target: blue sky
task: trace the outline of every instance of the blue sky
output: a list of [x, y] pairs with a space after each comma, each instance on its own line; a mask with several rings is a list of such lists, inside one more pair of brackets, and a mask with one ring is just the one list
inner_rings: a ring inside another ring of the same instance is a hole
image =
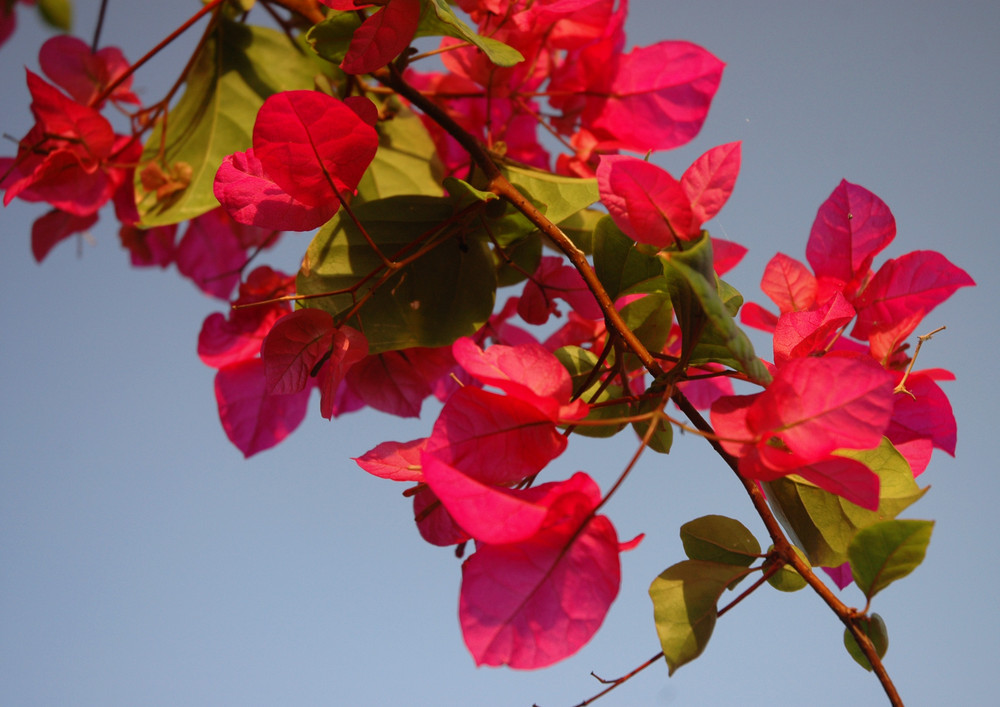
[[[0, 702], [9, 705], [574, 705], [600, 689], [589, 673], [615, 678], [658, 651], [646, 589], [655, 574], [684, 557], [676, 530], [683, 522], [710, 513], [730, 515], [766, 537], [740, 487], [700, 439], [679, 436], [671, 456], [648, 456], [606, 509], [623, 538], [646, 532], [644, 544], [624, 556], [622, 590], [600, 633], [579, 654], [550, 670], [527, 672], [475, 668], [462, 643], [456, 616], [460, 566], [451, 553], [420, 541], [398, 486], [363, 473], [350, 460], [381, 441], [424, 436], [434, 420], [433, 405], [418, 422], [365, 413], [326, 422], [315, 403], [304, 425], [282, 445], [247, 461], [227, 441], [218, 423], [210, 370], [194, 354], [203, 317], [221, 308], [174, 273], [131, 269], [107, 215], [86, 241], [62, 243], [41, 266], [30, 257], [30, 223], [42, 210], [17, 202], [0, 214]], [[995, 699], [994, 661], [1000, 650], [1000, 623], [993, 589], [1000, 577], [994, 527], [1000, 492], [994, 444], [999, 378], [995, 372], [998, 245], [1000, 8], [996, 2], [668, 3], [635, 0], [627, 30], [634, 45], [681, 38], [703, 45], [728, 64], [705, 129], [691, 145], [653, 158], [676, 175], [714, 144], [743, 140], [743, 168], [733, 197], [709, 230], [750, 248], [748, 258], [728, 278], [749, 300], [764, 301], [757, 287], [764, 264], [777, 250], [801, 259], [815, 211], [842, 178], [866, 186], [886, 202], [897, 217], [898, 238], [877, 261], [919, 249], [939, 250], [978, 282], [927, 317], [925, 328], [949, 327], [922, 349], [920, 367], [948, 367], [959, 379], [945, 386], [960, 426], [957, 459], [938, 453], [920, 481], [933, 489], [904, 516], [937, 521], [925, 563], [878, 596], [872, 606], [889, 624], [887, 667], [908, 705], [986, 704]], [[812, 593], [781, 594], [766, 587], [719, 621], [705, 655], [668, 679], [664, 665], [650, 668], [597, 705], [884, 705], [878, 681], [846, 657], [837, 620]], [[197, 7], [197, 3], [113, 3], [104, 36], [134, 59]], [[20, 29], [1, 51], [4, 133], [18, 137], [31, 126], [23, 74], [47, 34], [23, 11]], [[609, 444], [579, 439], [552, 467], [550, 479], [585, 469], [607, 490], [631, 453], [635, 442], [624, 433]], [[158, 97], [183, 50], [141, 72], [135, 85]], [[292, 271], [310, 236], [289, 236], [272, 263]], [[77, 34], [89, 39], [99, 2], [77, 2]]]

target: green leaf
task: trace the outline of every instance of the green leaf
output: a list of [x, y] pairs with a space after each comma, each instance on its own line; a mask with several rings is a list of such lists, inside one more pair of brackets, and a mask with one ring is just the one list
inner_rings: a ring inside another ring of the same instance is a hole
[[664, 275], [664, 262], [655, 255], [655, 249], [640, 245], [621, 232], [609, 216], [604, 216], [597, 224], [593, 234], [594, 265], [596, 274], [612, 300], [629, 293], [668, 292], [668, 283]]
[[557, 224], [598, 201], [600, 196], [596, 179], [582, 179], [563, 176], [540, 170], [536, 170], [503, 164], [501, 170], [508, 180], [536, 205], [542, 208], [546, 218]]
[[581, 252], [590, 255], [593, 251], [593, 234], [598, 223], [607, 216], [604, 212], [588, 208], [577, 212], [559, 223], [560, 228]]
[[[524, 281], [527, 277], [526, 273], [534, 273], [540, 264], [542, 256], [542, 240], [539, 233], [535, 232], [503, 247], [506, 260], [497, 255], [497, 278], [498, 286], [509, 286]], [[507, 260], [511, 261], [513, 265], [509, 264]]]
[[497, 40], [478, 35], [456, 15], [446, 0], [429, 0], [428, 4], [433, 11], [429, 12], [425, 10], [422, 14], [416, 36], [450, 36], [467, 41], [482, 50], [494, 64], [504, 67], [510, 67], [524, 60], [523, 55], [515, 49]]
[[335, 12], [325, 20], [313, 26], [306, 34], [306, 40], [318, 55], [335, 65], [339, 65], [345, 57], [355, 30], [362, 24], [362, 18], [355, 12]]
[[68, 33], [72, 27], [72, 22], [73, 8], [70, 0], [38, 0], [37, 6], [40, 14], [44, 22], [53, 28], [61, 30]]
[[[889, 643], [887, 628], [881, 616], [876, 612], [867, 617], [859, 617], [854, 620], [864, 633], [872, 642], [876, 652], [880, 659], [886, 654]], [[855, 661], [865, 669], [870, 672], [873, 668], [870, 662], [861, 649], [856, 639], [849, 629], [845, 628], [844, 635], [844, 644], [848, 652]]]
[[380, 112], [387, 118], [378, 121], [376, 128], [379, 138], [379, 147], [374, 158], [358, 186], [358, 196], [354, 203], [402, 195], [415, 195], [440, 196], [444, 193], [441, 184], [443, 171], [435, 145], [419, 117], [411, 109], [393, 98]]
[[344, 209], [321, 229], [309, 246], [296, 282], [299, 294], [318, 294], [357, 288], [354, 294], [346, 293], [309, 300], [309, 306], [324, 309], [340, 321], [362, 296], [370, 294], [358, 313], [345, 322], [365, 333], [371, 354], [415, 347], [437, 347], [449, 345], [459, 337], [474, 334], [487, 320], [493, 309], [496, 285], [494, 261], [487, 242], [464, 221], [454, 219], [454, 205], [450, 199], [425, 196], [402, 196], [363, 203], [353, 211], [375, 244], [387, 258], [410, 257], [418, 246], [436, 245], [413, 262], [401, 267], [379, 285], [379, 276], [385, 274], [384, 265]]
[[[704, 231], [700, 239], [683, 251], [660, 251], [659, 256], [664, 262], [664, 268], [670, 282], [670, 291], [683, 337], [682, 360], [692, 363], [716, 362], [746, 373], [750, 379], [765, 385], [770, 382], [771, 377], [765, 366], [756, 355], [749, 339], [736, 323], [726, 301], [722, 298], [712, 264], [712, 250], [710, 237]], [[728, 287], [723, 290], [731, 300], [735, 291]]]
[[[650, 293], [625, 305], [620, 311], [623, 321], [649, 351], [657, 352], [663, 350], [672, 329], [672, 306], [668, 293]], [[627, 370], [635, 370], [641, 367], [641, 362], [632, 354], [626, 354], [625, 366]]]
[[[655, 424], [655, 428], [647, 443], [648, 448], [658, 453], [668, 454], [672, 445], [673, 437], [673, 426], [666, 418], [660, 418]], [[664, 400], [653, 397], [642, 400], [638, 408], [638, 414], [643, 414], [662, 409], [664, 404]], [[644, 438], [651, 424], [655, 423], [651, 420], [633, 421], [632, 427], [640, 438]]]
[[869, 600], [891, 583], [909, 574], [923, 561], [934, 525], [933, 521], [909, 520], [891, 520], [877, 523], [860, 530], [853, 538], [848, 548], [848, 555], [854, 581]]
[[478, 189], [467, 182], [461, 179], [453, 177], [448, 177], [444, 179], [443, 184], [458, 209], [477, 202], [487, 202], [500, 200], [496, 194]]
[[[598, 360], [596, 354], [577, 346], [567, 346], [556, 350], [555, 355], [570, 374], [575, 394], [583, 388], [589, 379], [592, 371]], [[623, 392], [620, 385], [612, 384], [597, 394], [601, 382], [599, 378], [589, 384], [578, 397], [593, 405], [603, 403], [622, 398]], [[593, 407], [585, 420], [590, 421], [607, 420], [630, 417], [633, 413], [633, 409], [627, 402]], [[575, 427], [574, 433], [587, 437], [604, 438], [612, 436], [624, 429], [627, 423], [617, 422], [604, 425], [582, 425]]]
[[753, 570], [732, 565], [698, 560], [685, 560], [668, 568], [652, 582], [649, 591], [654, 607], [654, 621], [671, 676], [676, 669], [698, 657], [705, 648], [713, 630], [717, 616], [717, 602], [725, 589], [735, 584]]
[[[797, 591], [807, 586], [806, 580], [791, 566], [787, 564], [782, 564], [781, 568], [767, 579], [769, 584], [780, 591], [787, 592], [792, 592]], [[769, 570], [776, 560], [770, 553], [774, 546], [771, 546], [768, 551], [768, 557], [764, 562], [762, 568], [765, 573]], [[792, 546], [794, 552], [808, 563], [808, 559], [799, 547]]]
[[685, 552], [690, 559], [707, 561], [745, 567], [749, 567], [761, 554], [761, 547], [751, 532], [737, 520], [719, 515], [707, 515], [691, 521], [681, 526], [680, 535]]
[[164, 122], [157, 125], [146, 144], [141, 160], [142, 164], [154, 161], [170, 174], [175, 165], [186, 165], [192, 176], [187, 187], [159, 201], [154, 192], [144, 192], [139, 169], [135, 178], [142, 227], [172, 224], [192, 219], [220, 205], [212, 192], [215, 174], [224, 157], [250, 147], [256, 114], [265, 99], [274, 93], [285, 90], [312, 88], [319, 65], [312, 55], [296, 48], [284, 34], [267, 28], [253, 27], [221, 19], [188, 74], [185, 91], [166, 119], [166, 141], [163, 137]]
[[837, 567], [848, 560], [848, 547], [857, 531], [880, 521], [892, 519], [922, 496], [927, 490], [919, 488], [913, 478], [909, 465], [887, 439], [883, 438], [881, 445], [873, 450], [840, 450], [835, 454], [860, 461], [880, 477], [880, 495], [879, 508], [875, 511], [864, 509], [792, 475], [764, 484], [769, 501], [777, 516], [795, 543], [804, 550], [813, 566]]

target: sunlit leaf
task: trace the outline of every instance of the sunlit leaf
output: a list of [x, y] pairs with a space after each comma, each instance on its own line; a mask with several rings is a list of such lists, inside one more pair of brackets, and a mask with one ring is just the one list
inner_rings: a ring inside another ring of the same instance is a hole
[[886, 439], [874, 450], [840, 450], [837, 454], [861, 462], [879, 476], [880, 498], [878, 511], [869, 511], [793, 476], [787, 477], [766, 483], [765, 488], [772, 507], [796, 544], [804, 550], [813, 566], [836, 567], [848, 560], [848, 546], [858, 530], [880, 521], [894, 518], [923, 495], [927, 491], [918, 487], [905, 460]]
[[543, 211], [547, 219], [557, 224], [598, 201], [599, 195], [596, 179], [582, 179], [553, 174], [540, 170], [535, 170], [504, 164], [501, 169], [505, 176], [531, 200], [538, 204], [544, 205]]
[[375, 125], [379, 140], [379, 146], [375, 156], [357, 187], [358, 195], [353, 203], [358, 205], [362, 200], [367, 201], [407, 194], [419, 194], [431, 196], [441, 196], [443, 192], [441, 186], [442, 169], [436, 148], [421, 120], [411, 109], [393, 99], [388, 106], [388, 116]]
[[761, 548], [757, 540], [747, 528], [737, 520], [719, 515], [708, 515], [688, 522], [681, 526], [680, 535], [685, 551], [689, 559], [747, 567], [761, 556]]
[[[216, 170], [226, 156], [250, 148], [252, 131], [257, 111], [269, 95], [284, 90], [312, 88], [314, 75], [321, 69], [314, 59], [296, 49], [285, 35], [275, 30], [220, 19], [218, 26], [209, 38], [188, 75], [184, 92], [164, 122], [157, 124], [146, 143], [141, 162], [157, 161], [168, 171], [171, 164], [184, 163], [191, 167], [192, 177], [187, 188], [159, 202], [154, 194], [145, 193], [137, 175], [135, 192], [140, 196], [139, 209], [144, 227], [187, 221], [219, 205], [212, 191]], [[162, 131], [166, 128], [165, 142]]]
[[492, 62], [499, 66], [510, 67], [524, 60], [523, 55], [515, 49], [497, 40], [478, 35], [454, 13], [447, 0], [429, 0], [429, 4], [433, 12], [427, 12], [423, 14], [416, 36], [449, 36], [470, 42], [484, 52]]
[[923, 561], [934, 525], [933, 521], [901, 520], [896, 519], [877, 523], [862, 529], [854, 536], [848, 548], [848, 555], [854, 581], [869, 600], [888, 585], [910, 573]]
[[671, 675], [676, 669], [698, 657], [704, 650], [714, 629], [717, 616], [717, 603], [723, 591], [753, 571], [744, 567], [700, 560], [685, 560], [668, 568], [653, 581], [649, 589], [654, 608], [654, 618], [662, 649]]

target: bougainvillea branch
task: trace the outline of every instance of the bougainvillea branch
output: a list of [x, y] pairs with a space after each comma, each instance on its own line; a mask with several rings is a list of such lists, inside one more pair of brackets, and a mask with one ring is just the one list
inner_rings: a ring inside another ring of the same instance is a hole
[[[784, 592], [810, 587], [844, 623], [847, 652], [877, 675], [892, 705], [903, 704], [882, 662], [888, 629], [871, 607], [873, 596], [920, 565], [934, 523], [896, 518], [926, 492], [915, 483], [936, 450], [955, 454], [956, 421], [940, 382], [954, 377], [946, 370], [913, 370], [924, 335], [910, 358], [907, 340], [935, 307], [973, 280], [938, 252], [916, 251], [874, 265], [897, 234], [892, 210], [873, 192], [843, 179], [819, 207], [801, 261], [778, 253], [765, 268], [761, 288], [779, 312], [748, 301], [722, 278], [746, 254], [745, 246], [713, 237], [706, 228], [736, 188], [742, 143], [711, 146], [677, 177], [648, 160], [649, 153], [685, 145], [699, 133], [723, 74], [723, 62], [689, 41], [666, 41], [624, 52], [627, 3], [603, 0], [563, 3], [461, 0], [469, 25], [443, 0], [265, 2], [276, 29], [249, 24], [250, 4], [214, 0], [132, 66], [118, 50], [55, 37], [39, 53], [42, 76], [27, 72], [35, 125], [0, 165], [5, 206], [16, 198], [50, 205], [32, 228], [32, 249], [40, 262], [58, 242], [95, 224], [98, 209], [111, 202], [135, 266], [170, 266], [229, 307], [204, 319], [197, 354], [216, 371], [214, 388], [223, 430], [244, 456], [256, 455], [284, 441], [304, 419], [314, 389], [326, 420], [365, 408], [415, 418], [430, 395], [442, 404], [425, 438], [383, 442], [354, 459], [364, 472], [403, 484], [420, 537], [463, 558], [458, 625], [475, 664], [537, 670], [567, 658], [595, 636], [620, 590], [621, 556], [644, 538], [621, 540], [605, 508], [644, 455], [671, 453], [675, 429], [696, 431], [735, 474], [767, 531], [769, 550], [738, 520], [709, 514], [679, 526], [686, 558], [664, 569], [648, 587], [661, 652], [584, 703], [588, 704], [662, 658], [670, 674], [704, 652], [717, 619], [767, 583]], [[133, 110], [131, 134], [117, 135], [103, 109], [139, 104], [130, 87], [133, 73], [206, 13], [213, 18], [170, 92], [151, 108]], [[584, 470], [562, 480], [544, 476], [580, 435], [609, 438], [630, 426], [637, 448], [606, 492]], [[257, 263], [284, 231], [316, 231], [294, 276]], [[831, 585], [856, 584], [867, 600], [860, 611], [842, 602]], [[771, 358], [760, 357], [740, 323], [771, 334]], [[438, 49], [416, 49], [415, 37], [441, 36]], [[444, 72], [418, 71], [426, 57], [440, 57]], [[747, 588], [725, 603], [722, 596], [752, 574]]]

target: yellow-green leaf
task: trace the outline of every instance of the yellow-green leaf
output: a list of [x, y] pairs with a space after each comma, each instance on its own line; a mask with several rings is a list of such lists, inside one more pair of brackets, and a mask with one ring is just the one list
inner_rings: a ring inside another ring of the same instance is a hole
[[703, 651], [713, 631], [717, 615], [717, 603], [722, 593], [753, 570], [732, 565], [698, 560], [685, 560], [668, 568], [652, 582], [649, 592], [654, 608], [654, 618], [657, 631], [670, 674], [683, 665], [697, 658]]
[[135, 181], [142, 227], [149, 227], [177, 223], [194, 218], [218, 206], [213, 190], [215, 174], [223, 159], [230, 154], [251, 148], [252, 131], [257, 112], [267, 97], [279, 91], [312, 88], [319, 61], [278, 31], [221, 20], [199, 54], [188, 76], [184, 93], [165, 121], [158, 124], [146, 144], [141, 160], [141, 164], [156, 163], [167, 175], [182, 171], [190, 176], [187, 186], [159, 199], [154, 191], [144, 192], [139, 169]]
[[853, 577], [856, 584], [869, 599], [893, 582], [909, 574], [923, 561], [934, 525], [933, 521], [911, 520], [897, 520], [878, 522], [859, 531], [849, 544], [848, 553]]

